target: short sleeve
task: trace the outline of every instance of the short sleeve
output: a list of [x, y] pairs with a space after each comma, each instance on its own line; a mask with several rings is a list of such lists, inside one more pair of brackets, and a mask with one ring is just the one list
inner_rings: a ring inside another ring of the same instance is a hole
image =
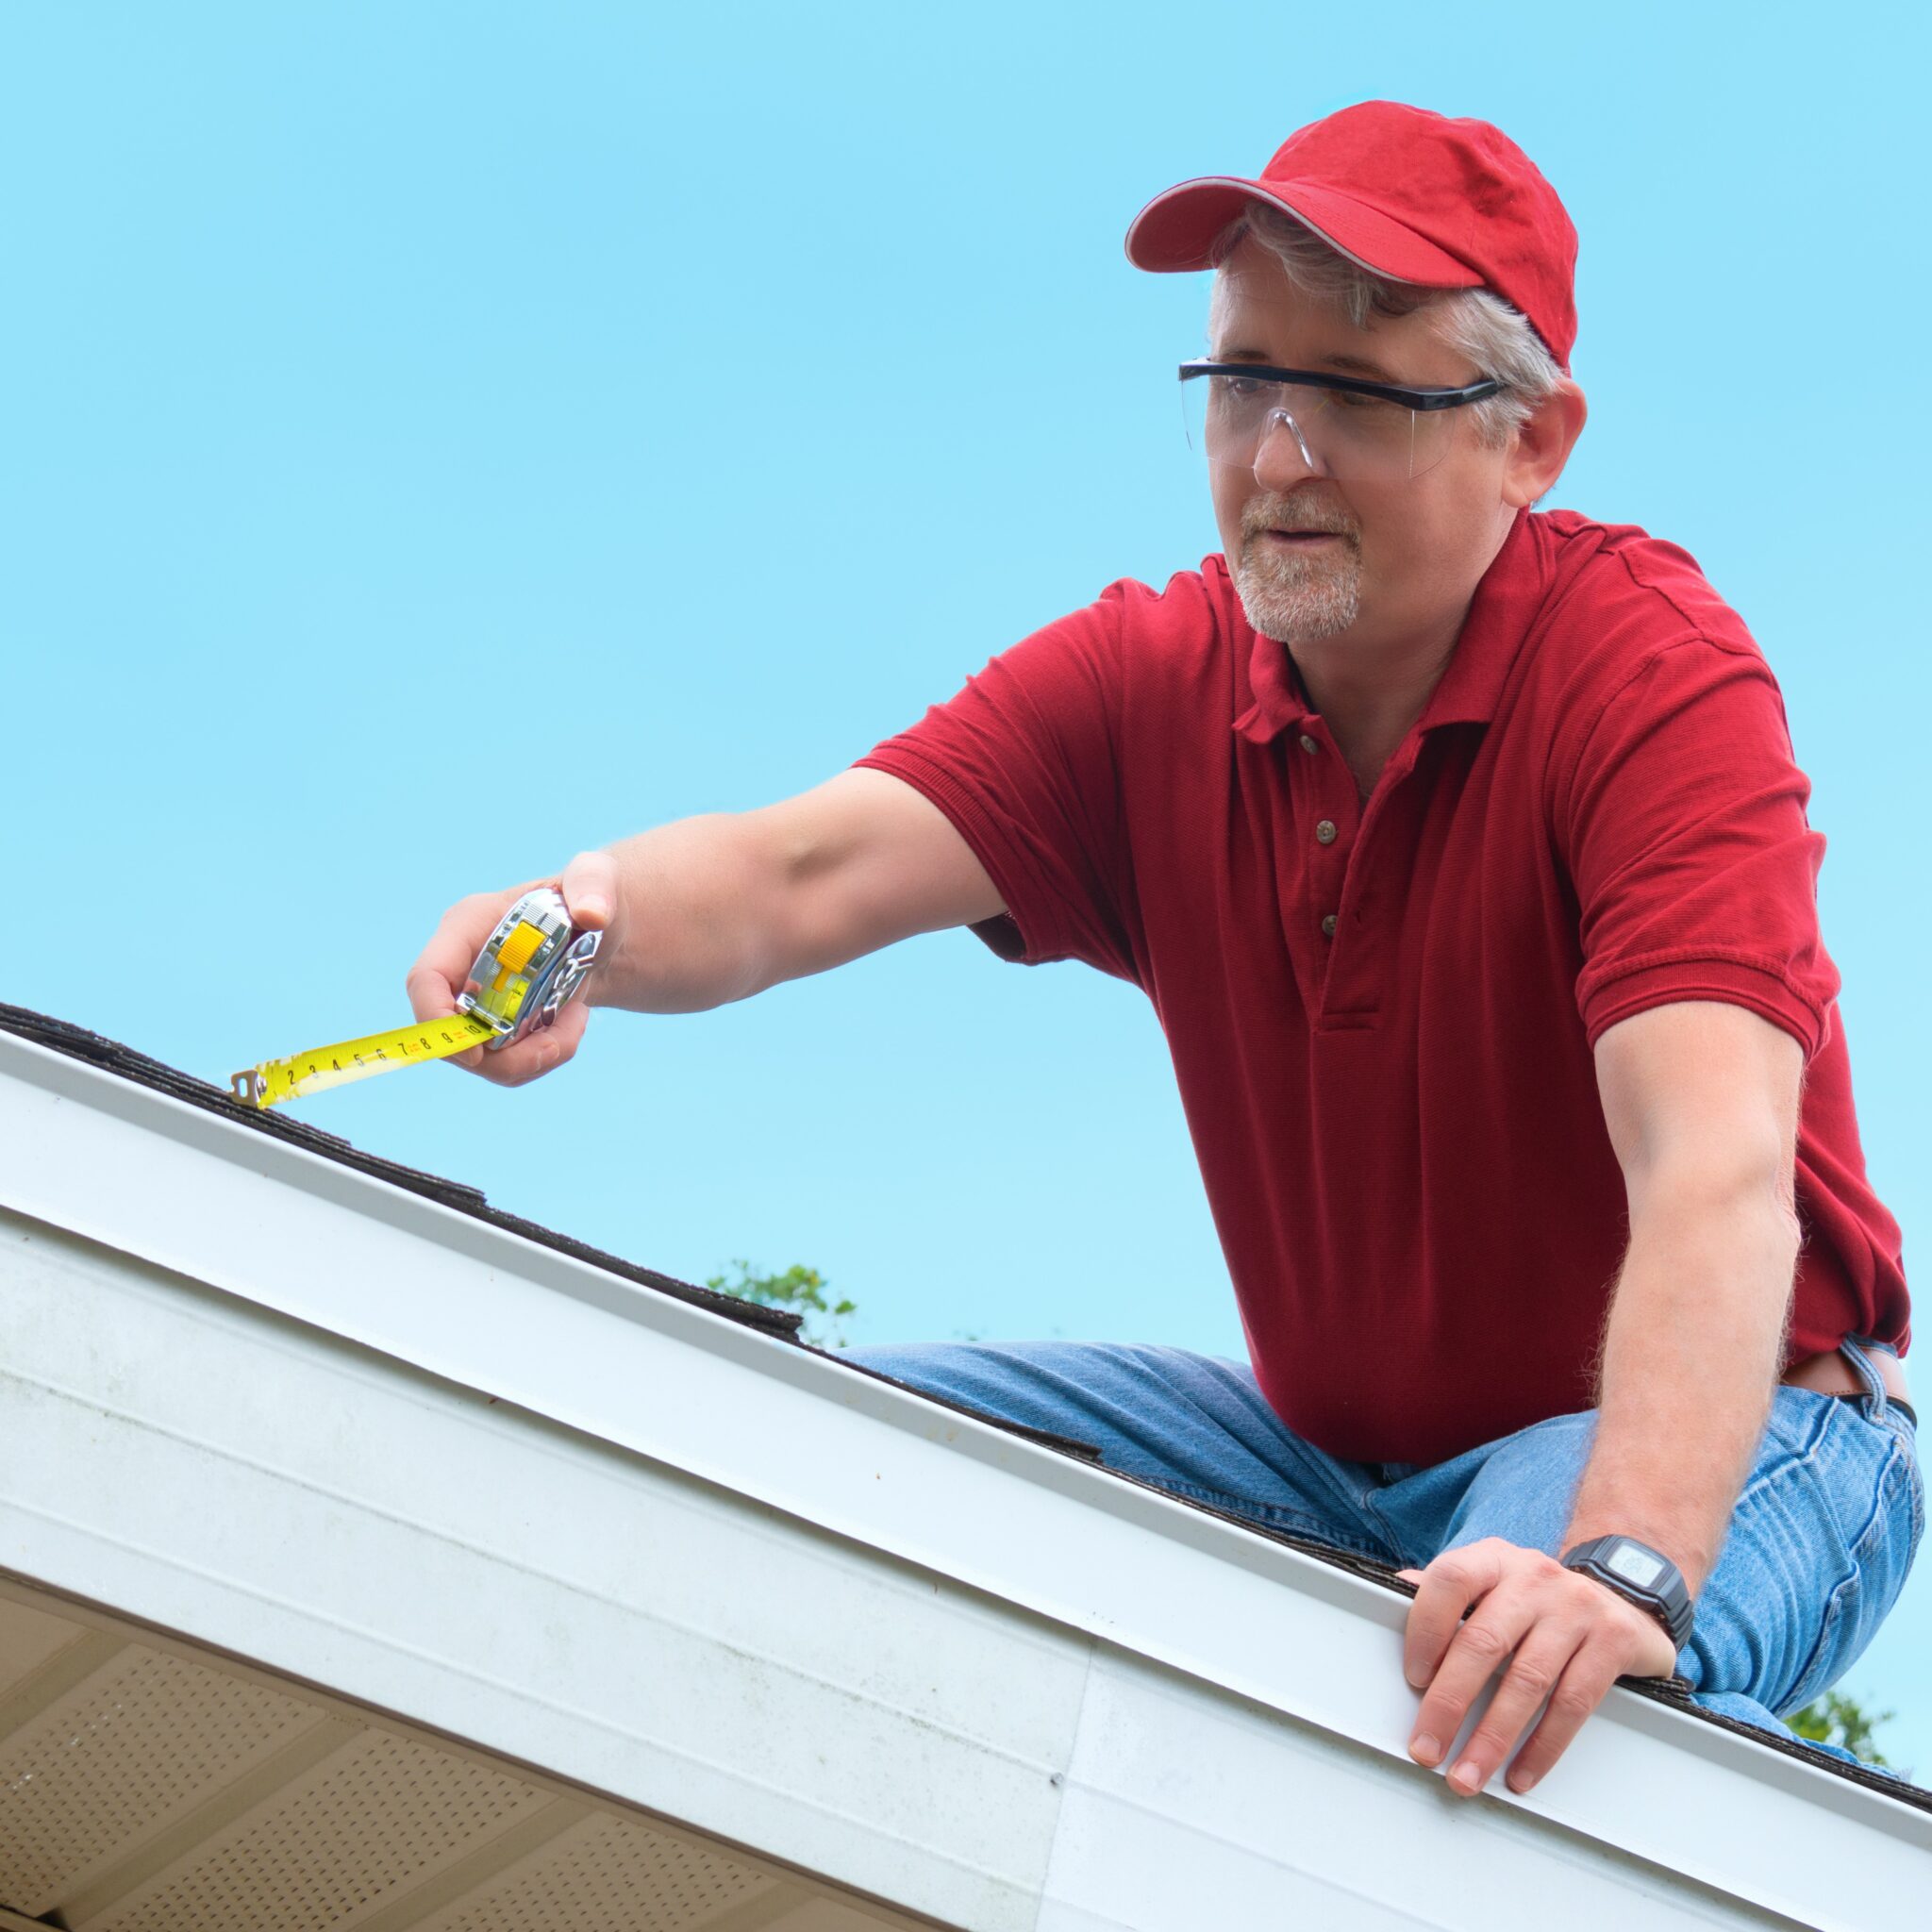
[[1007, 914], [972, 929], [1001, 957], [1026, 965], [1074, 958], [1128, 980], [1139, 980], [1123, 908], [1129, 888], [1124, 848], [1118, 749], [1120, 703], [1120, 598], [1110, 590], [1097, 603], [1049, 625], [995, 658], [954, 697], [856, 762], [910, 784], [945, 812], [982, 863], [1007, 907]]
[[1575, 999], [1591, 1046], [1609, 1026], [1649, 1008], [1684, 1000], [1715, 1000], [1744, 1006], [1795, 1037], [1809, 1061], [1826, 1040], [1840, 981], [1819, 936], [1815, 885], [1825, 841], [1807, 823], [1807, 782], [1793, 759], [1780, 692], [1755, 647], [1688, 637], [1656, 651], [1581, 723], [1585, 737], [1556, 808], [1556, 834], [1577, 894], [1582, 961]]

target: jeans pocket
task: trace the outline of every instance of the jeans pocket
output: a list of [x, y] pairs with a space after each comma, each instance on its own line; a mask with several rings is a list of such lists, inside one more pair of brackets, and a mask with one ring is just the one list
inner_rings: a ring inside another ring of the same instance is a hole
[[1782, 1719], [1808, 1705], [1833, 1684], [1853, 1660], [1849, 1657], [1840, 1665], [1839, 1633], [1845, 1598], [1857, 1592], [1860, 1578], [1856, 1571], [1833, 1591], [1824, 1610], [1817, 1641], [1808, 1663], [1793, 1689], [1774, 1706], [1775, 1714]]
[[1908, 1573], [1923, 1540], [1925, 1522], [1925, 1493], [1923, 1468], [1918, 1456], [1916, 1426], [1895, 1417], [1892, 1422], [1900, 1437], [1900, 1452], [1908, 1471], [1911, 1509], [1910, 1533], [1902, 1575]]
[[[1838, 1680], [1863, 1652], [1899, 1596], [1921, 1541], [1924, 1527], [1924, 1487], [1912, 1442], [1903, 1424], [1889, 1428], [1856, 1410], [1845, 1415], [1845, 1426], [1877, 1434], [1890, 1448], [1878, 1464], [1875, 1492], [1853, 1481], [1840, 1500], [1855, 1504], [1860, 1493], [1871, 1499], [1870, 1515], [1847, 1544], [1848, 1571], [1836, 1582], [1824, 1605], [1816, 1642], [1791, 1690], [1774, 1706], [1780, 1716], [1807, 1705]], [[1842, 1482], [1866, 1461], [1863, 1457], [1831, 1457], [1832, 1473]]]

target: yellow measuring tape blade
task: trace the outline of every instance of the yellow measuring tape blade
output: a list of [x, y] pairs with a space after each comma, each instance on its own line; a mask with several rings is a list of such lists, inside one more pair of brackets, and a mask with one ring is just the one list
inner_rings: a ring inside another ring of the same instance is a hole
[[475, 1016], [459, 1014], [408, 1025], [266, 1062], [231, 1077], [234, 1097], [261, 1109], [408, 1065], [448, 1058], [494, 1038], [495, 1029]]

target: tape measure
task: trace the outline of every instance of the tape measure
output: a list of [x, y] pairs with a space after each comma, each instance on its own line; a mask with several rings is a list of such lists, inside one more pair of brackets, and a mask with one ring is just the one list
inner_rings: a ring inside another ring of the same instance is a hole
[[575, 927], [560, 892], [545, 886], [522, 895], [502, 916], [470, 970], [457, 1013], [268, 1061], [230, 1076], [231, 1094], [245, 1105], [265, 1108], [401, 1067], [447, 1058], [478, 1045], [494, 1052], [553, 1023], [562, 1007], [580, 990], [595, 961], [602, 933]]

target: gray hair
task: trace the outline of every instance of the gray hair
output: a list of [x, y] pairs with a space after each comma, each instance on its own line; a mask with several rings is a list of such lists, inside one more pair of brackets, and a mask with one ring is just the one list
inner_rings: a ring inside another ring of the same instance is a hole
[[[1501, 392], [1471, 407], [1470, 413], [1484, 442], [1501, 446], [1547, 400], [1563, 378], [1562, 372], [1522, 311], [1488, 289], [1431, 290], [1380, 276], [1341, 253], [1303, 222], [1268, 203], [1255, 202], [1217, 238], [1211, 259], [1219, 272], [1244, 235], [1251, 235], [1279, 259], [1291, 283], [1306, 294], [1341, 309], [1357, 329], [1366, 326], [1372, 315], [1398, 316], [1427, 308], [1440, 339], [1466, 356], [1480, 373], [1504, 384]], [[1224, 306], [1225, 276], [1217, 272], [1209, 313], [1210, 339], [1218, 326]]]

